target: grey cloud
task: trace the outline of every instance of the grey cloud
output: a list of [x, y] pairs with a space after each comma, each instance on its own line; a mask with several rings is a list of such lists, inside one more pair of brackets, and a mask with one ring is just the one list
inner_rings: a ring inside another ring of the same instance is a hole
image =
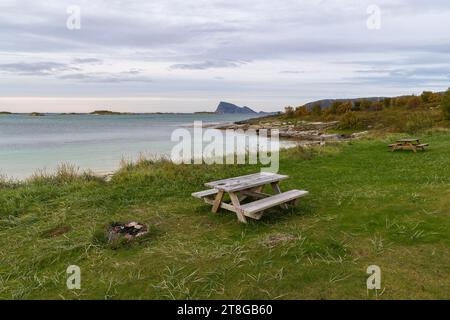
[[[268, 59], [322, 53], [383, 52], [387, 50], [444, 52], [449, 50], [448, 44], [430, 43], [405, 46], [403, 35], [393, 32], [383, 33], [384, 23], [381, 33], [383, 37], [376, 37], [377, 33], [368, 33], [364, 23], [367, 18], [366, 9], [370, 1], [320, 1], [304, 2], [289, 0], [276, 4], [257, 1], [212, 1], [205, 5], [197, 5], [190, 1], [112, 1], [92, 0], [92, 8], [88, 3], [82, 4], [82, 29], [75, 32], [65, 29], [65, 10], [70, 1], [61, 1], [53, 6], [45, 7], [33, 1], [18, 0], [15, 7], [5, 9], [4, 20], [0, 12], [0, 48], [9, 51], [56, 51], [60, 52], [94, 50], [114, 54], [118, 48], [137, 48], [151, 51], [163, 49], [173, 53], [171, 57], [181, 61], [210, 60], [229, 58], [240, 60]], [[402, 16], [423, 10], [443, 13], [450, 8], [448, 1], [434, 0], [424, 4], [414, 0], [412, 5], [400, 0], [379, 2], [383, 11], [390, 12], [385, 19]], [[30, 16], [39, 15], [40, 19], [35, 24], [19, 22], [7, 16], [25, 14]], [[207, 66], [193, 64], [192, 69], [207, 69]], [[182, 69], [184, 63], [178, 63]], [[185, 69], [190, 69], [189, 63]]]
[[63, 71], [72, 70], [78, 70], [78, 68], [69, 65], [64, 63], [50, 62], [34, 62], [30, 63], [26, 62], [17, 62], [19, 63], [0, 64], [0, 72], [4, 72], [13, 73], [21, 75], [52, 75]]
[[214, 68], [237, 68], [241, 66], [247, 62], [239, 61], [204, 61], [204, 62], [185, 64], [175, 64], [170, 66], [170, 69], [194, 70], [204, 70]]
[[[152, 85], [161, 95], [179, 92], [208, 95], [213, 92], [219, 95], [226, 90], [236, 93], [236, 86], [244, 94], [255, 88], [270, 95], [297, 95], [301, 77], [289, 77], [278, 87], [274, 87], [273, 81], [262, 79], [249, 68], [246, 79], [234, 87], [227, 80], [199, 83], [189, 78], [190, 72], [184, 72], [185, 78], [177, 78], [177, 70], [202, 70], [217, 69], [217, 75], [222, 76], [220, 67], [237, 75], [226, 79], [237, 79], [239, 70], [248, 61], [267, 69], [268, 73], [299, 74], [306, 64], [331, 66], [339, 64], [336, 70], [328, 69], [325, 77], [320, 79], [320, 71], [312, 84], [309, 80], [308, 92], [318, 92], [320, 98], [327, 94], [344, 93], [343, 87], [359, 86], [358, 92], [377, 90], [391, 90], [390, 84], [409, 88], [434, 81], [440, 85], [448, 78], [447, 69], [440, 69], [450, 61], [449, 15], [450, 0], [380, 0], [376, 2], [382, 8], [382, 28], [378, 31], [370, 31], [366, 28], [367, 6], [374, 3], [370, 0], [328, 0], [300, 1], [218, 0], [202, 1], [200, 5], [197, 0], [150, 1], [136, 0], [96, 0], [79, 2], [82, 9], [81, 31], [66, 29], [67, 6], [75, 3], [69, 0], [51, 1], [45, 4], [34, 0], [4, 0], [0, 5], [0, 71], [2, 75], [2, 92], [9, 90], [8, 74], [53, 75], [62, 93], [64, 84], [68, 93], [72, 91], [72, 82], [93, 96], [98, 87], [92, 83], [109, 83], [142, 82], [143, 92], [147, 94], [146, 82], [152, 81], [147, 74], [139, 69], [113, 73], [128, 64], [135, 66], [142, 62], [158, 63], [158, 77]], [[37, 55], [53, 62], [23, 62], [11, 63], [11, 56], [24, 57]], [[111, 64], [111, 73], [94, 73], [89, 68], [95, 64], [107, 64]], [[139, 83], [121, 86], [114, 94], [136, 93]], [[46, 88], [37, 78], [33, 88]], [[48, 85], [46, 93], [54, 94], [54, 87]]]
[[63, 75], [59, 76], [60, 79], [67, 80], [72, 80], [85, 82], [96, 83], [118, 83], [141, 82], [154, 82], [151, 78], [141, 75], [139, 70], [130, 70], [125, 72], [113, 73], [76, 73]]
[[93, 58], [76, 58], [72, 60], [73, 63], [78, 64], [101, 64], [103, 61], [101, 59]]
[[391, 77], [424, 77], [428, 76], [446, 78], [450, 78], [450, 65], [446, 65], [448, 66], [434, 67], [407, 68], [383, 69], [356, 70], [358, 73], [367, 74], [385, 74]]
[[279, 72], [282, 74], [300, 74], [305, 73], [305, 71], [295, 70], [284, 70]]
[[378, 71], [360, 70], [360, 73], [364, 74], [364, 76], [352, 77], [347, 77], [342, 80], [349, 81], [354, 85], [363, 85], [368, 84], [380, 86], [403, 86], [401, 87], [410, 86], [424, 88], [431, 86], [435, 86], [441, 88], [445, 88], [449, 86], [450, 80], [450, 70], [448, 66], [447, 68], [437, 69], [432, 68], [410, 69], [399, 69]]
[[[0, 73], [11, 73], [16, 75], [31, 76], [54, 76], [60, 79], [102, 83], [140, 82], [151, 82], [152, 79], [142, 75], [142, 70], [138, 69], [132, 69], [120, 72], [112, 73], [106, 73], [98, 72], [96, 73], [82, 72], [82, 69], [71, 64], [52, 62], [34, 62], [30, 63], [22, 62], [16, 63], [0, 64]], [[73, 59], [72, 63], [78, 63], [78, 65], [96, 63], [102, 60], [94, 59]]]

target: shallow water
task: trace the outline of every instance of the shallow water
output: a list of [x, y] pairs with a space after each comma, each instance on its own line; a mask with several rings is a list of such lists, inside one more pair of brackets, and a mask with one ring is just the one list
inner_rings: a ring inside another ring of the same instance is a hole
[[202, 121], [206, 123], [221, 123], [242, 120], [249, 117], [241, 115], [156, 114], [146, 115], [95, 116], [91, 115], [48, 115], [41, 117], [33, 117], [26, 115], [0, 115], [0, 174], [13, 178], [21, 179], [29, 176], [38, 169], [44, 169], [50, 172], [62, 163], [72, 164], [82, 169], [89, 169], [100, 172], [116, 170], [119, 166], [121, 159], [136, 160], [140, 155], [149, 156], [169, 155], [176, 142], [172, 142], [170, 138], [173, 131], [181, 126], [192, 131], [193, 121]]

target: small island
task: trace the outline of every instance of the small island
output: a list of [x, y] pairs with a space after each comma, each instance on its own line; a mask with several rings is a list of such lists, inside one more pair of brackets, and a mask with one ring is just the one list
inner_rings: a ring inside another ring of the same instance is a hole
[[117, 112], [106, 110], [96, 110], [88, 114], [93, 115], [128, 115], [132, 113], [127, 113]]
[[10, 115], [13, 113], [5, 111], [0, 111], [0, 115]]
[[200, 112], [195, 112], [192, 114], [201, 115], [217, 115], [217, 113], [216, 112], [202, 111], [198, 111]]
[[41, 117], [45, 115], [42, 113], [36, 112], [32, 112], [28, 115], [34, 117]]

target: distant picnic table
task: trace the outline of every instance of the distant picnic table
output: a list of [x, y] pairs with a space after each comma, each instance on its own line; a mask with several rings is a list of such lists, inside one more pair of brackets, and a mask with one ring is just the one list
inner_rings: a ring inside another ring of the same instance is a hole
[[[212, 188], [208, 190], [193, 193], [192, 196], [203, 200], [212, 206], [212, 212], [215, 213], [221, 208], [236, 213], [237, 217], [240, 222], [247, 223], [246, 217], [252, 218], [258, 220], [262, 217], [264, 210], [280, 205], [287, 209], [287, 203], [294, 203], [300, 197], [307, 195], [309, 192], [302, 190], [292, 190], [282, 193], [278, 182], [289, 178], [289, 176], [272, 173], [261, 172], [253, 174], [225, 179], [205, 183], [206, 186]], [[276, 195], [272, 195], [262, 192], [265, 185], [270, 184]], [[230, 196], [231, 203], [225, 203], [223, 200], [225, 192]], [[243, 204], [240, 203], [248, 198], [257, 199], [257, 200]]]
[[396, 141], [396, 143], [392, 144], [389, 145], [392, 151], [401, 150], [412, 150], [413, 152], [417, 152], [417, 150], [425, 150], [425, 147], [429, 146], [427, 145], [429, 144], [421, 144], [418, 138], [404, 138]]

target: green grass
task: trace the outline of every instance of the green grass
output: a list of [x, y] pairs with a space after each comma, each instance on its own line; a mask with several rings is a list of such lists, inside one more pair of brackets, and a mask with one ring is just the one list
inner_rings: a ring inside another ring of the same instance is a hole
[[299, 124], [303, 121], [339, 121], [340, 125], [335, 129], [327, 131], [330, 133], [341, 133], [346, 134], [356, 132], [363, 130], [379, 131], [385, 133], [407, 132], [410, 134], [415, 134], [434, 127], [449, 127], [450, 123], [444, 116], [440, 108], [430, 108], [425, 105], [419, 108], [413, 109], [409, 109], [406, 107], [392, 107], [377, 111], [356, 111], [350, 112], [353, 116], [355, 123], [347, 123], [346, 118], [349, 114], [328, 114], [324, 112], [320, 115], [309, 114], [300, 116], [296, 115], [281, 114], [258, 119], [258, 118], [247, 121], [252, 124], [280, 122], [295, 125]]
[[[301, 199], [295, 209], [273, 211], [260, 221], [251, 221], [246, 225], [238, 223], [236, 216], [229, 212], [210, 213], [210, 207], [190, 196], [191, 192], [202, 190], [204, 182], [258, 171], [256, 166], [179, 166], [166, 162], [142, 161], [135, 165], [127, 165], [108, 183], [87, 175], [78, 177], [66, 166], [55, 177], [37, 176], [25, 183], [0, 182], [0, 299], [201, 299], [373, 299], [375, 294], [366, 291], [366, 268], [374, 263], [382, 269], [382, 299], [450, 298], [450, 140], [448, 131], [435, 132], [419, 136], [431, 145], [428, 151], [415, 154], [406, 151], [388, 152], [386, 145], [399, 136], [394, 135], [329, 146], [307, 151], [297, 148], [284, 151], [281, 155], [280, 172], [292, 177], [281, 184], [282, 189], [300, 188], [310, 191], [310, 196]], [[98, 240], [98, 232], [110, 222], [136, 220], [150, 225], [150, 234], [139, 241], [113, 248]], [[72, 291], [66, 289], [66, 268], [73, 264], [80, 266], [82, 274], [82, 290]]]

